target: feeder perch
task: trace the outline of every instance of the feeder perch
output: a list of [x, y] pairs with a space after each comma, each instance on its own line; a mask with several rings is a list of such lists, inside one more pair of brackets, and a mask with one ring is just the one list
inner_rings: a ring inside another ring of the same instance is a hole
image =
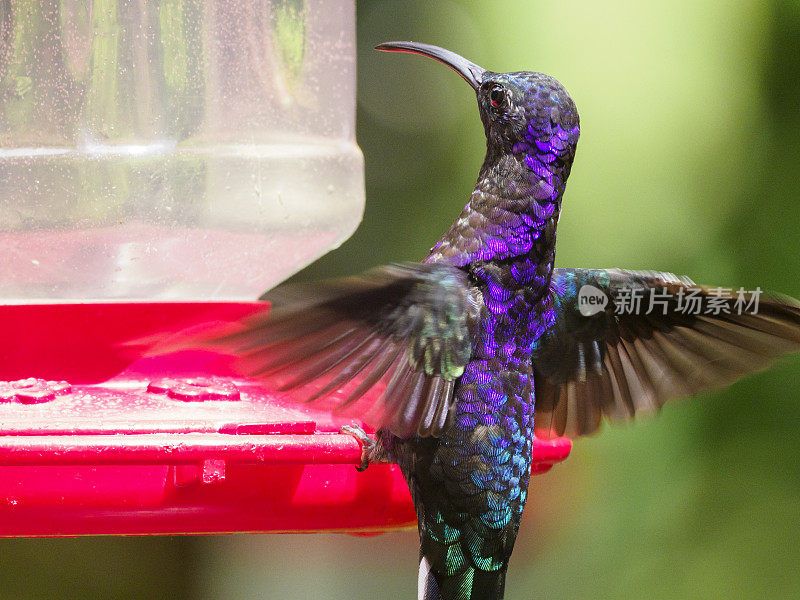
[[[280, 404], [260, 383], [235, 377], [226, 357], [203, 351], [186, 351], [162, 357], [136, 359], [122, 343], [156, 331], [178, 330], [200, 323], [232, 321], [264, 308], [260, 303], [128, 303], [0, 305], [0, 328], [4, 338], [0, 353], [0, 536], [68, 536], [90, 534], [141, 534], [335, 531], [357, 533], [384, 532], [417, 525], [405, 480], [395, 465], [372, 464], [363, 474], [356, 471], [362, 448], [352, 436], [337, 433], [343, 423], [327, 415]], [[534, 441], [532, 472], [542, 473], [569, 455], [570, 440]]]

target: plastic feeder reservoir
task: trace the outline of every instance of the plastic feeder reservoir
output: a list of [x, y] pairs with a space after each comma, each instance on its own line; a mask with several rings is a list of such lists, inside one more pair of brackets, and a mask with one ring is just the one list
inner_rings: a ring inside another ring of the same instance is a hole
[[348, 238], [357, 226], [364, 206], [363, 161], [354, 136], [355, 98], [354, 3], [350, 0], [105, 1], [88, 3], [40, 1], [4, 4], [0, 10], [0, 297], [10, 300], [165, 299], [252, 299]]
[[[122, 342], [161, 332], [234, 320], [265, 307], [253, 299], [351, 235], [364, 210], [363, 160], [354, 138], [355, 92], [354, 2], [350, 0], [244, 0], [173, 2], [104, 0], [88, 3], [38, 1], [0, 4], [0, 536], [288, 531], [376, 532], [416, 525], [407, 489], [396, 466], [374, 465], [361, 475], [354, 470], [361, 453], [355, 438], [337, 433], [342, 423], [325, 414], [284, 405], [261, 385], [236, 376], [223, 355], [186, 351], [152, 359], [134, 355]], [[543, 472], [570, 453], [568, 439], [534, 443], [534, 473]]]

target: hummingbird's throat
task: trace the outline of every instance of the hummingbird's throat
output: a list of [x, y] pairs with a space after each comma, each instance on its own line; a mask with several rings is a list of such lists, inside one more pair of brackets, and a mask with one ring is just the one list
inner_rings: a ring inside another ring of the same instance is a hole
[[552, 264], [554, 253], [556, 228], [560, 212], [561, 196], [566, 178], [557, 170], [561, 163], [554, 163], [547, 176], [532, 169], [527, 155], [509, 153], [501, 156], [487, 155], [469, 202], [448, 231], [433, 249], [428, 260], [434, 262], [442, 260], [461, 267], [476, 262], [502, 261]]
[[470, 202], [485, 208], [487, 204], [496, 210], [497, 215], [488, 214], [500, 225], [508, 225], [508, 217], [501, 213], [512, 213], [518, 215], [528, 230], [544, 231], [552, 217], [558, 219], [566, 175], [557, 170], [541, 169], [537, 158], [530, 154], [505, 154], [491, 164], [484, 163]]

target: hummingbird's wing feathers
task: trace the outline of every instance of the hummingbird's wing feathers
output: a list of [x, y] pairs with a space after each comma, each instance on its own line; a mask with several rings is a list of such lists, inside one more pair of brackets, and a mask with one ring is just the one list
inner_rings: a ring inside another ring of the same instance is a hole
[[[551, 284], [555, 315], [554, 323], [538, 342], [533, 354], [536, 396], [535, 429], [539, 438], [560, 435], [577, 436], [596, 432], [604, 418], [612, 421], [632, 418], [637, 413], [657, 410], [668, 400], [726, 386], [745, 375], [767, 368], [776, 357], [800, 350], [800, 303], [790, 298], [721, 288], [694, 285], [690, 280], [665, 273], [612, 270], [555, 269]], [[603, 309], [593, 314], [588, 296], [602, 294], [609, 300]]]
[[362, 275], [312, 284], [281, 286], [264, 297], [272, 303], [271, 313], [250, 318], [237, 330], [204, 343], [238, 357], [237, 366], [244, 375], [265, 380], [299, 402], [332, 401], [332, 411], [361, 418], [370, 426], [387, 428], [399, 437], [439, 435], [449, 418], [455, 380], [460, 376], [472, 353], [472, 339], [482, 303], [476, 289], [471, 287], [466, 273], [454, 267], [440, 264], [398, 264], [374, 269]]

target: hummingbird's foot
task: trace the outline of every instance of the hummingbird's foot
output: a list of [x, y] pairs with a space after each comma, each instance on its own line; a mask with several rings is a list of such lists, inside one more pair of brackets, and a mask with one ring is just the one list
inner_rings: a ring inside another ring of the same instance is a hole
[[366, 470], [370, 464], [371, 460], [386, 460], [380, 456], [379, 444], [376, 439], [372, 438], [359, 426], [355, 425], [341, 427], [340, 433], [352, 435], [359, 441], [362, 447], [361, 464], [356, 467], [357, 471], [362, 472]]

